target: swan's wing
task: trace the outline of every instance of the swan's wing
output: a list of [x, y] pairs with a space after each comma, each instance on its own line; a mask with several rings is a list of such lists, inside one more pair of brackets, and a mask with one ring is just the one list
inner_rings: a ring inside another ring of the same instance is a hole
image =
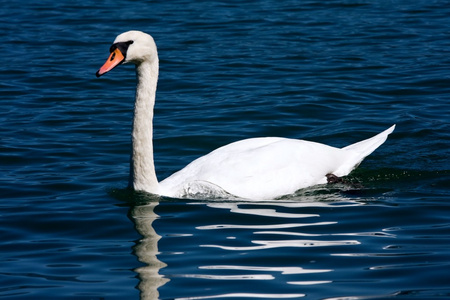
[[237, 197], [253, 199], [267, 199], [293, 193], [301, 188], [317, 184], [326, 183], [326, 174], [331, 173], [349, 156], [347, 152], [340, 149], [317, 143], [299, 140], [279, 138], [255, 138], [241, 141], [224, 146], [194, 161], [183, 169], [169, 177], [160, 183], [161, 194], [176, 197], [182, 197], [187, 186], [196, 181], [202, 181], [210, 183]]
[[323, 184], [327, 182], [326, 175], [331, 173], [341, 177], [347, 175], [360, 164], [363, 159], [381, 145], [394, 129], [396, 125], [371, 138], [340, 149], [313, 142], [282, 138], [258, 138], [239, 141], [222, 147], [206, 155], [195, 160], [183, 169], [175, 173], [160, 183], [160, 193], [167, 196], [178, 197], [186, 196], [186, 191], [196, 188], [202, 190], [225, 192], [240, 198], [257, 199], [265, 199], [274, 198], [293, 193], [299, 189], [318, 184]]

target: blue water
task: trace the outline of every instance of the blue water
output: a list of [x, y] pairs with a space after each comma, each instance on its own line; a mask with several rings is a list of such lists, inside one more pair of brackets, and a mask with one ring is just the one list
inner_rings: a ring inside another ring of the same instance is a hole
[[[394, 1], [377, 0], [283, 1], [110, 1], [1, 1], [0, 121], [2, 125], [0, 156], [0, 299], [450, 299], [450, 125], [450, 2], [441, 0]], [[107, 58], [109, 47], [117, 34], [134, 28], [152, 34], [159, 48], [160, 72], [154, 124], [155, 164], [161, 180], [197, 157], [227, 143], [248, 137], [277, 136], [306, 139], [341, 147], [365, 139], [397, 123], [397, 130], [348, 178], [359, 185], [337, 185], [313, 187], [276, 201], [245, 202], [208, 200], [168, 199], [127, 191], [131, 124], [135, 83], [133, 66], [121, 66], [98, 80], [94, 74]]]

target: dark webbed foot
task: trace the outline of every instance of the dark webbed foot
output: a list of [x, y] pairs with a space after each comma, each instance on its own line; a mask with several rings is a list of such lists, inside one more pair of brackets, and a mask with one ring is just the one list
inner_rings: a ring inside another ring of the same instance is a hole
[[338, 183], [342, 184], [347, 185], [353, 188], [360, 189], [364, 187], [362, 185], [358, 183], [352, 182], [343, 178], [342, 178], [330, 173], [326, 175], [328, 185], [329, 184], [338, 184]]
[[328, 174], [326, 175], [327, 181], [327, 183], [330, 184], [342, 183], [343, 181], [343, 179], [342, 178], [337, 176], [333, 174]]

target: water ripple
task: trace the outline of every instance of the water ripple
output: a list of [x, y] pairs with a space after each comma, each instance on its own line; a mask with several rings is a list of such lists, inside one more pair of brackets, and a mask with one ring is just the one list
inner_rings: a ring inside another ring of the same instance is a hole
[[205, 230], [228, 229], [265, 229], [288, 228], [293, 228], [309, 226], [325, 225], [329, 225], [337, 223], [335, 222], [319, 222], [315, 223], [289, 223], [285, 224], [263, 225], [250, 225], [228, 224], [217, 224], [213, 225], [201, 226], [197, 227], [197, 229], [201, 230]]
[[248, 293], [229, 293], [225, 294], [208, 296], [195, 297], [181, 298], [175, 298], [178, 300], [187, 300], [208, 299], [229, 298], [254, 298], [259, 299], [257, 298], [264, 299], [286, 299], [304, 297], [307, 295], [303, 294], [285, 294], [281, 293], [273, 294], [268, 294]]
[[221, 265], [216, 266], [200, 266], [199, 269], [222, 270], [239, 270], [250, 271], [273, 272], [279, 272], [284, 275], [291, 274], [307, 274], [318, 273], [329, 272], [333, 270], [305, 269], [300, 267], [274, 267], [252, 266], [243, 266]]
[[238, 251], [257, 250], [276, 248], [295, 247], [315, 247], [332, 246], [355, 245], [359, 245], [360, 242], [353, 240], [329, 241], [305, 240], [286, 240], [268, 241], [264, 241], [252, 240], [251, 243], [262, 245], [260, 246], [249, 246], [247, 247], [243, 246], [239, 247], [235, 246], [207, 245], [199, 245], [202, 247], [214, 247], [226, 250]]

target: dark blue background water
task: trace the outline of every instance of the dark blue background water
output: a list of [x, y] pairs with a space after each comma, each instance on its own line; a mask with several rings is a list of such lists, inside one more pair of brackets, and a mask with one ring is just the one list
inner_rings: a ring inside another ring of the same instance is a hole
[[[336, 0], [332, 1], [92, 1], [24, 1], [1, 2], [0, 121], [2, 125], [0, 156], [0, 299], [241, 299], [286, 298], [331, 299], [450, 299], [450, 171], [449, 162], [450, 72], [450, 1], [393, 1]], [[158, 176], [164, 178], [196, 158], [224, 144], [247, 137], [276, 136], [307, 139], [340, 147], [364, 139], [397, 123], [396, 132], [349, 177], [365, 187], [321, 186], [299, 191], [295, 196], [271, 202], [194, 201], [158, 198], [126, 191], [135, 78], [132, 66], [122, 66], [98, 80], [94, 74], [107, 58], [109, 47], [116, 35], [132, 28], [153, 34], [159, 48], [160, 74], [155, 115], [155, 157]]]

